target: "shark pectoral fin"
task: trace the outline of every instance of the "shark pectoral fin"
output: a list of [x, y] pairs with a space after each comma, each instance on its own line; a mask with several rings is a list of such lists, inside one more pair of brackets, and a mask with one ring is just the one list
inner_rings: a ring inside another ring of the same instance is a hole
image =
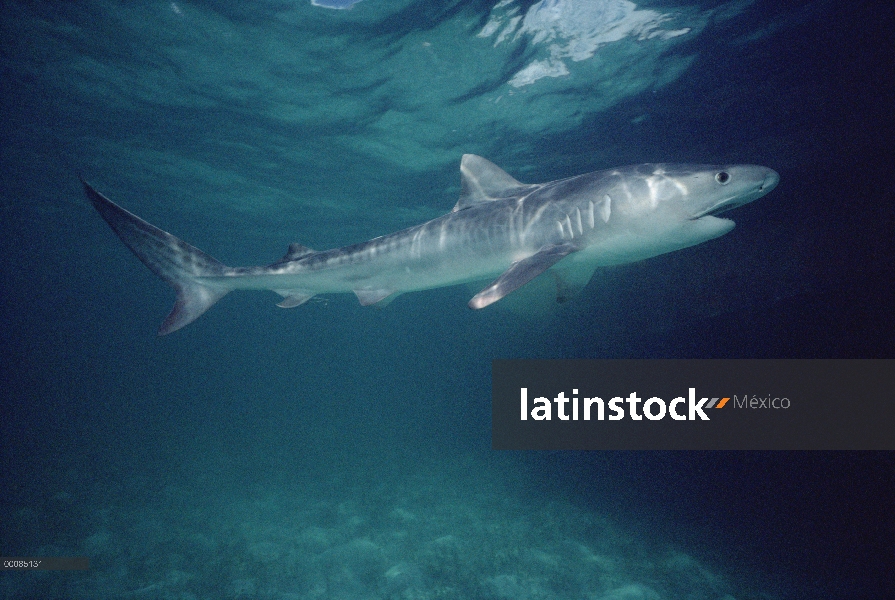
[[469, 307], [475, 309], [483, 308], [493, 303], [527, 283], [551, 267], [567, 255], [578, 250], [577, 246], [570, 243], [546, 246], [530, 257], [518, 261], [514, 263], [492, 283], [477, 294], [469, 301]]
[[295, 290], [276, 290], [280, 295], [285, 296], [283, 300], [277, 304], [278, 307], [283, 308], [293, 308], [302, 305], [312, 298], [316, 294], [311, 294]]
[[563, 303], [575, 296], [589, 283], [595, 271], [595, 267], [587, 263], [580, 263], [567, 267], [563, 266], [551, 271], [556, 283], [556, 302]]
[[391, 295], [395, 294], [395, 290], [387, 289], [366, 290], [359, 289], [357, 290], [353, 290], [362, 306], [367, 306], [379, 303], [385, 300]]

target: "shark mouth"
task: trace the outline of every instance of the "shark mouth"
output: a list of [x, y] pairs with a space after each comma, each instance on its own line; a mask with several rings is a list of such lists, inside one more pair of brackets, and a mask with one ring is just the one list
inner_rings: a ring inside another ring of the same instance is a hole
[[700, 212], [691, 217], [691, 220], [695, 220], [707, 216], [717, 216], [717, 215], [727, 211], [749, 203], [749, 199], [735, 198], [727, 198]]

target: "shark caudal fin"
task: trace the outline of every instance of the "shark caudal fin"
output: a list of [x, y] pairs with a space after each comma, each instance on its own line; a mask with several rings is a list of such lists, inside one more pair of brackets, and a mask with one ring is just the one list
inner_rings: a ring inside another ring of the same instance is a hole
[[175, 289], [177, 295], [174, 307], [160, 327], [157, 334], [164, 335], [182, 328], [195, 320], [232, 289], [226, 286], [209, 284], [207, 278], [223, 276], [228, 268], [212, 257], [172, 235], [154, 226], [122, 208], [98, 192], [81, 178], [87, 196], [97, 211], [129, 249], [152, 271]]

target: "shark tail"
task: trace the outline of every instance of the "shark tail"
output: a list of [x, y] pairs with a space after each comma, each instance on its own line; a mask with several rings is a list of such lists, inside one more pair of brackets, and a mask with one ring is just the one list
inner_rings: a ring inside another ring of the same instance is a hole
[[[153, 272], [176, 290], [176, 300], [173, 308], [158, 330], [159, 335], [169, 334], [193, 322], [233, 288], [225, 285], [223, 277], [229, 269], [217, 260], [191, 245], [145, 221], [119, 206], [98, 192], [81, 178], [87, 196], [97, 211], [126, 246]], [[212, 278], [221, 278], [213, 284], [208, 281]]]

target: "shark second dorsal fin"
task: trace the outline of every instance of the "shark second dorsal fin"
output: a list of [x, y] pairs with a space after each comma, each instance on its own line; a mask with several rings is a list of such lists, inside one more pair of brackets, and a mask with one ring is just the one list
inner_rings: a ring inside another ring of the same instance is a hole
[[462, 189], [460, 197], [452, 212], [499, 198], [509, 196], [510, 190], [526, 187], [492, 162], [482, 157], [472, 154], [466, 154], [462, 157], [460, 169]]
[[290, 244], [286, 253], [279, 262], [287, 262], [296, 260], [314, 252], [313, 250], [298, 243]]

